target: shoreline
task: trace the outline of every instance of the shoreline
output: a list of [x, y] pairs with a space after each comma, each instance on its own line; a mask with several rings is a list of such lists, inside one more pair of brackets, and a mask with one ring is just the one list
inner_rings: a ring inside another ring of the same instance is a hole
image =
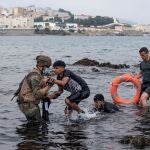
[[109, 29], [105, 30], [86, 31], [76, 32], [62, 31], [64, 30], [58, 31], [50, 31], [48, 32], [44, 30], [41, 30], [37, 32], [36, 33], [34, 28], [30, 28], [32, 29], [0, 29], [0, 36], [47, 36], [51, 35], [60, 36], [143, 36], [147, 35], [145, 36], [150, 36], [150, 34], [146, 34], [143, 32], [132, 30], [118, 31]]

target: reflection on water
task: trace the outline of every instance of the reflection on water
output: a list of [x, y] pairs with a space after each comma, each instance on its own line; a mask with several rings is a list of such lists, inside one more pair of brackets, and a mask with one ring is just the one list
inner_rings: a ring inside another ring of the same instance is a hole
[[139, 107], [136, 113], [138, 115], [142, 117], [140, 119], [139, 117], [138, 123], [140, 124], [138, 124], [131, 130], [138, 131], [139, 133], [138, 135], [137, 132], [135, 133], [137, 134], [128, 135], [123, 137], [120, 141], [120, 142], [124, 144], [133, 145], [135, 148], [140, 149], [149, 149], [150, 143], [150, 126], [149, 128], [150, 120], [150, 108], [141, 108]]
[[[84, 133], [80, 128], [82, 128], [78, 125], [70, 126], [64, 126], [64, 132], [57, 132], [49, 131], [48, 127], [49, 126], [45, 124], [41, 125], [36, 123], [27, 123], [23, 124], [18, 127], [16, 127], [16, 134], [18, 134], [21, 141], [15, 146], [17, 146], [17, 150], [30, 150], [53, 149], [67, 149], [65, 150], [80, 149], [85, 150], [87, 149], [86, 145], [83, 145], [80, 141], [80, 140], [85, 139], [87, 139], [86, 135]], [[60, 138], [60, 139], [56, 141], [55, 138], [55, 137]]]
[[86, 145], [81, 142], [84, 138], [85, 141], [87, 138], [85, 134], [82, 130], [82, 127], [78, 125], [73, 125], [75, 126], [65, 126], [64, 129], [64, 133], [65, 131], [64, 137], [66, 142], [65, 146], [67, 146], [64, 148], [69, 149], [80, 149], [85, 150], [87, 149]]
[[21, 126], [16, 128], [16, 134], [18, 134], [21, 140], [22, 141], [17, 144], [17, 148], [18, 150], [33, 149], [42, 149], [44, 145], [44, 148], [48, 147], [48, 136], [47, 138], [48, 130], [46, 126], [45, 125], [45, 130], [41, 130], [43, 129], [41, 128], [40, 124], [32, 123], [25, 123], [27, 124], [22, 124]]
[[139, 108], [138, 113], [139, 116], [141, 116], [141, 119], [139, 121], [139, 125], [135, 127], [136, 128], [134, 129], [139, 131], [144, 135], [148, 136], [150, 139], [150, 125], [149, 127], [150, 123], [150, 107], [146, 108]]
[[[149, 126], [150, 122], [149, 114], [142, 116], [137, 115], [137, 108], [133, 106], [128, 106], [120, 107], [121, 111], [114, 114], [106, 115], [95, 120], [86, 121], [82, 124], [77, 123], [75, 124], [66, 125], [65, 117], [63, 113], [65, 106], [64, 99], [68, 96], [67, 92], [58, 98], [58, 100], [53, 101], [50, 107], [50, 124], [47, 126], [41, 126], [39, 125], [26, 123], [24, 115], [20, 112], [15, 99], [12, 103], [10, 100], [19, 83], [27, 72], [35, 65], [35, 56], [41, 54], [49, 54], [52, 58], [53, 62], [58, 59], [63, 59], [67, 64], [67, 68], [72, 70], [86, 80], [91, 90], [91, 94], [89, 98], [80, 103], [81, 107], [85, 108], [91, 104], [93, 96], [98, 93], [103, 93], [107, 101], [112, 101], [110, 94], [110, 86], [112, 79], [119, 75], [130, 72], [138, 72], [138, 68], [133, 66], [139, 62], [140, 58], [138, 53], [138, 49], [143, 46], [150, 47], [150, 37], [97, 37], [59, 36], [36, 36], [34, 37], [0, 37], [1, 42], [0, 47], [1, 56], [0, 63], [0, 132], [0, 149], [13, 150], [17, 149], [20, 150], [65, 150], [87, 150], [85, 149], [94, 150], [110, 150], [133, 149], [133, 145], [125, 145], [118, 142], [123, 136], [130, 135], [139, 135], [141, 134], [149, 136], [150, 130]], [[92, 67], [72, 66], [73, 63], [85, 57], [99, 61], [101, 63], [110, 61], [113, 64], [122, 64], [126, 63], [131, 66], [131, 68], [118, 70], [105, 68], [98, 68], [100, 72], [93, 72]], [[120, 89], [119, 94], [124, 97], [128, 96], [128, 97], [132, 96], [134, 92], [134, 87], [124, 84]], [[54, 87], [53, 91], [58, 87]]]

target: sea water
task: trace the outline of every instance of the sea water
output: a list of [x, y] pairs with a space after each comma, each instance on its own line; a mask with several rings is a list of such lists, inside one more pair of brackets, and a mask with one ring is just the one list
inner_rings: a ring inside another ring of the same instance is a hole
[[[128, 106], [120, 107], [121, 111], [114, 114], [107, 114], [102, 117], [103, 118], [95, 119], [88, 114], [85, 115], [88, 119], [84, 124], [78, 124], [66, 125], [66, 119], [64, 114], [65, 104], [64, 100], [69, 94], [68, 92], [64, 92], [58, 99], [52, 101], [49, 109], [50, 115], [50, 124], [43, 129], [40, 125], [27, 124], [25, 117], [20, 111], [15, 100], [12, 103], [10, 100], [18, 86], [19, 83], [23, 78], [35, 65], [35, 57], [40, 54], [47, 54], [52, 58], [52, 62], [60, 59], [65, 61], [67, 65], [67, 68], [71, 70], [85, 79], [89, 86], [91, 91], [91, 94], [89, 98], [84, 100], [79, 104], [81, 108], [85, 108], [93, 103], [93, 98], [95, 94], [100, 93], [104, 95], [106, 101], [112, 102], [112, 99], [110, 95], [110, 91], [111, 81], [117, 76], [126, 73], [134, 73], [139, 72], [139, 68], [135, 67], [141, 60], [138, 52], [141, 47], [145, 46], [150, 49], [150, 37], [133, 37], [89, 36], [12, 36], [0, 36], [0, 53], [1, 57], [0, 62], [0, 145], [0, 149], [7, 150], [14, 150], [16, 149], [21, 150], [25, 149], [42, 150], [40, 149], [54, 150], [65, 149], [70, 150], [74, 149], [91, 150], [106, 150], [135, 149], [130, 145], [122, 145], [119, 141], [124, 135], [133, 135], [142, 134], [148, 136], [150, 135], [148, 120], [150, 119], [137, 115], [139, 111], [135, 106]], [[74, 66], [71, 64], [83, 58], [93, 59], [101, 63], [110, 61], [113, 64], [126, 64], [130, 65], [130, 69], [122, 69], [100, 68], [96, 67], [100, 72], [93, 72], [92, 67], [78, 66]], [[119, 95], [125, 98], [131, 98], [135, 93], [134, 88], [125, 84], [119, 86]], [[49, 91], [52, 92], [57, 90], [57, 85]]]

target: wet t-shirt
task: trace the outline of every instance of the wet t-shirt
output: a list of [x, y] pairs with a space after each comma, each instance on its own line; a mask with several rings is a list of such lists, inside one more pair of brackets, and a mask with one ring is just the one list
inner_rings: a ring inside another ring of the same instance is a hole
[[65, 88], [63, 89], [71, 93], [72, 94], [82, 90], [88, 88], [87, 84], [82, 78], [71, 71], [69, 70], [65, 70], [63, 73], [63, 74], [57, 76], [57, 79], [60, 80], [61, 80], [65, 77], [69, 77], [69, 80], [63, 88]]
[[149, 83], [150, 85], [150, 60], [146, 61], [142, 61], [140, 64], [140, 68], [143, 73], [143, 83]]
[[109, 113], [113, 113], [120, 110], [119, 109], [115, 104], [109, 102], [105, 102], [104, 107], [105, 108], [100, 108], [98, 109], [94, 108], [94, 111], [105, 112]]

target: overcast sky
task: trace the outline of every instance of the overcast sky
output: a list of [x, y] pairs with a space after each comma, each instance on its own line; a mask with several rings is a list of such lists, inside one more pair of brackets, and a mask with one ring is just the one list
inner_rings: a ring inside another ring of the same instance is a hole
[[113, 17], [121, 19], [127, 20], [141, 24], [150, 24], [150, 0], [0, 0], [0, 5], [4, 7], [21, 6], [36, 5], [34, 6], [41, 7], [51, 7], [52, 9], [56, 9], [63, 8], [63, 9], [71, 11], [74, 14], [79, 14], [96, 15]]

